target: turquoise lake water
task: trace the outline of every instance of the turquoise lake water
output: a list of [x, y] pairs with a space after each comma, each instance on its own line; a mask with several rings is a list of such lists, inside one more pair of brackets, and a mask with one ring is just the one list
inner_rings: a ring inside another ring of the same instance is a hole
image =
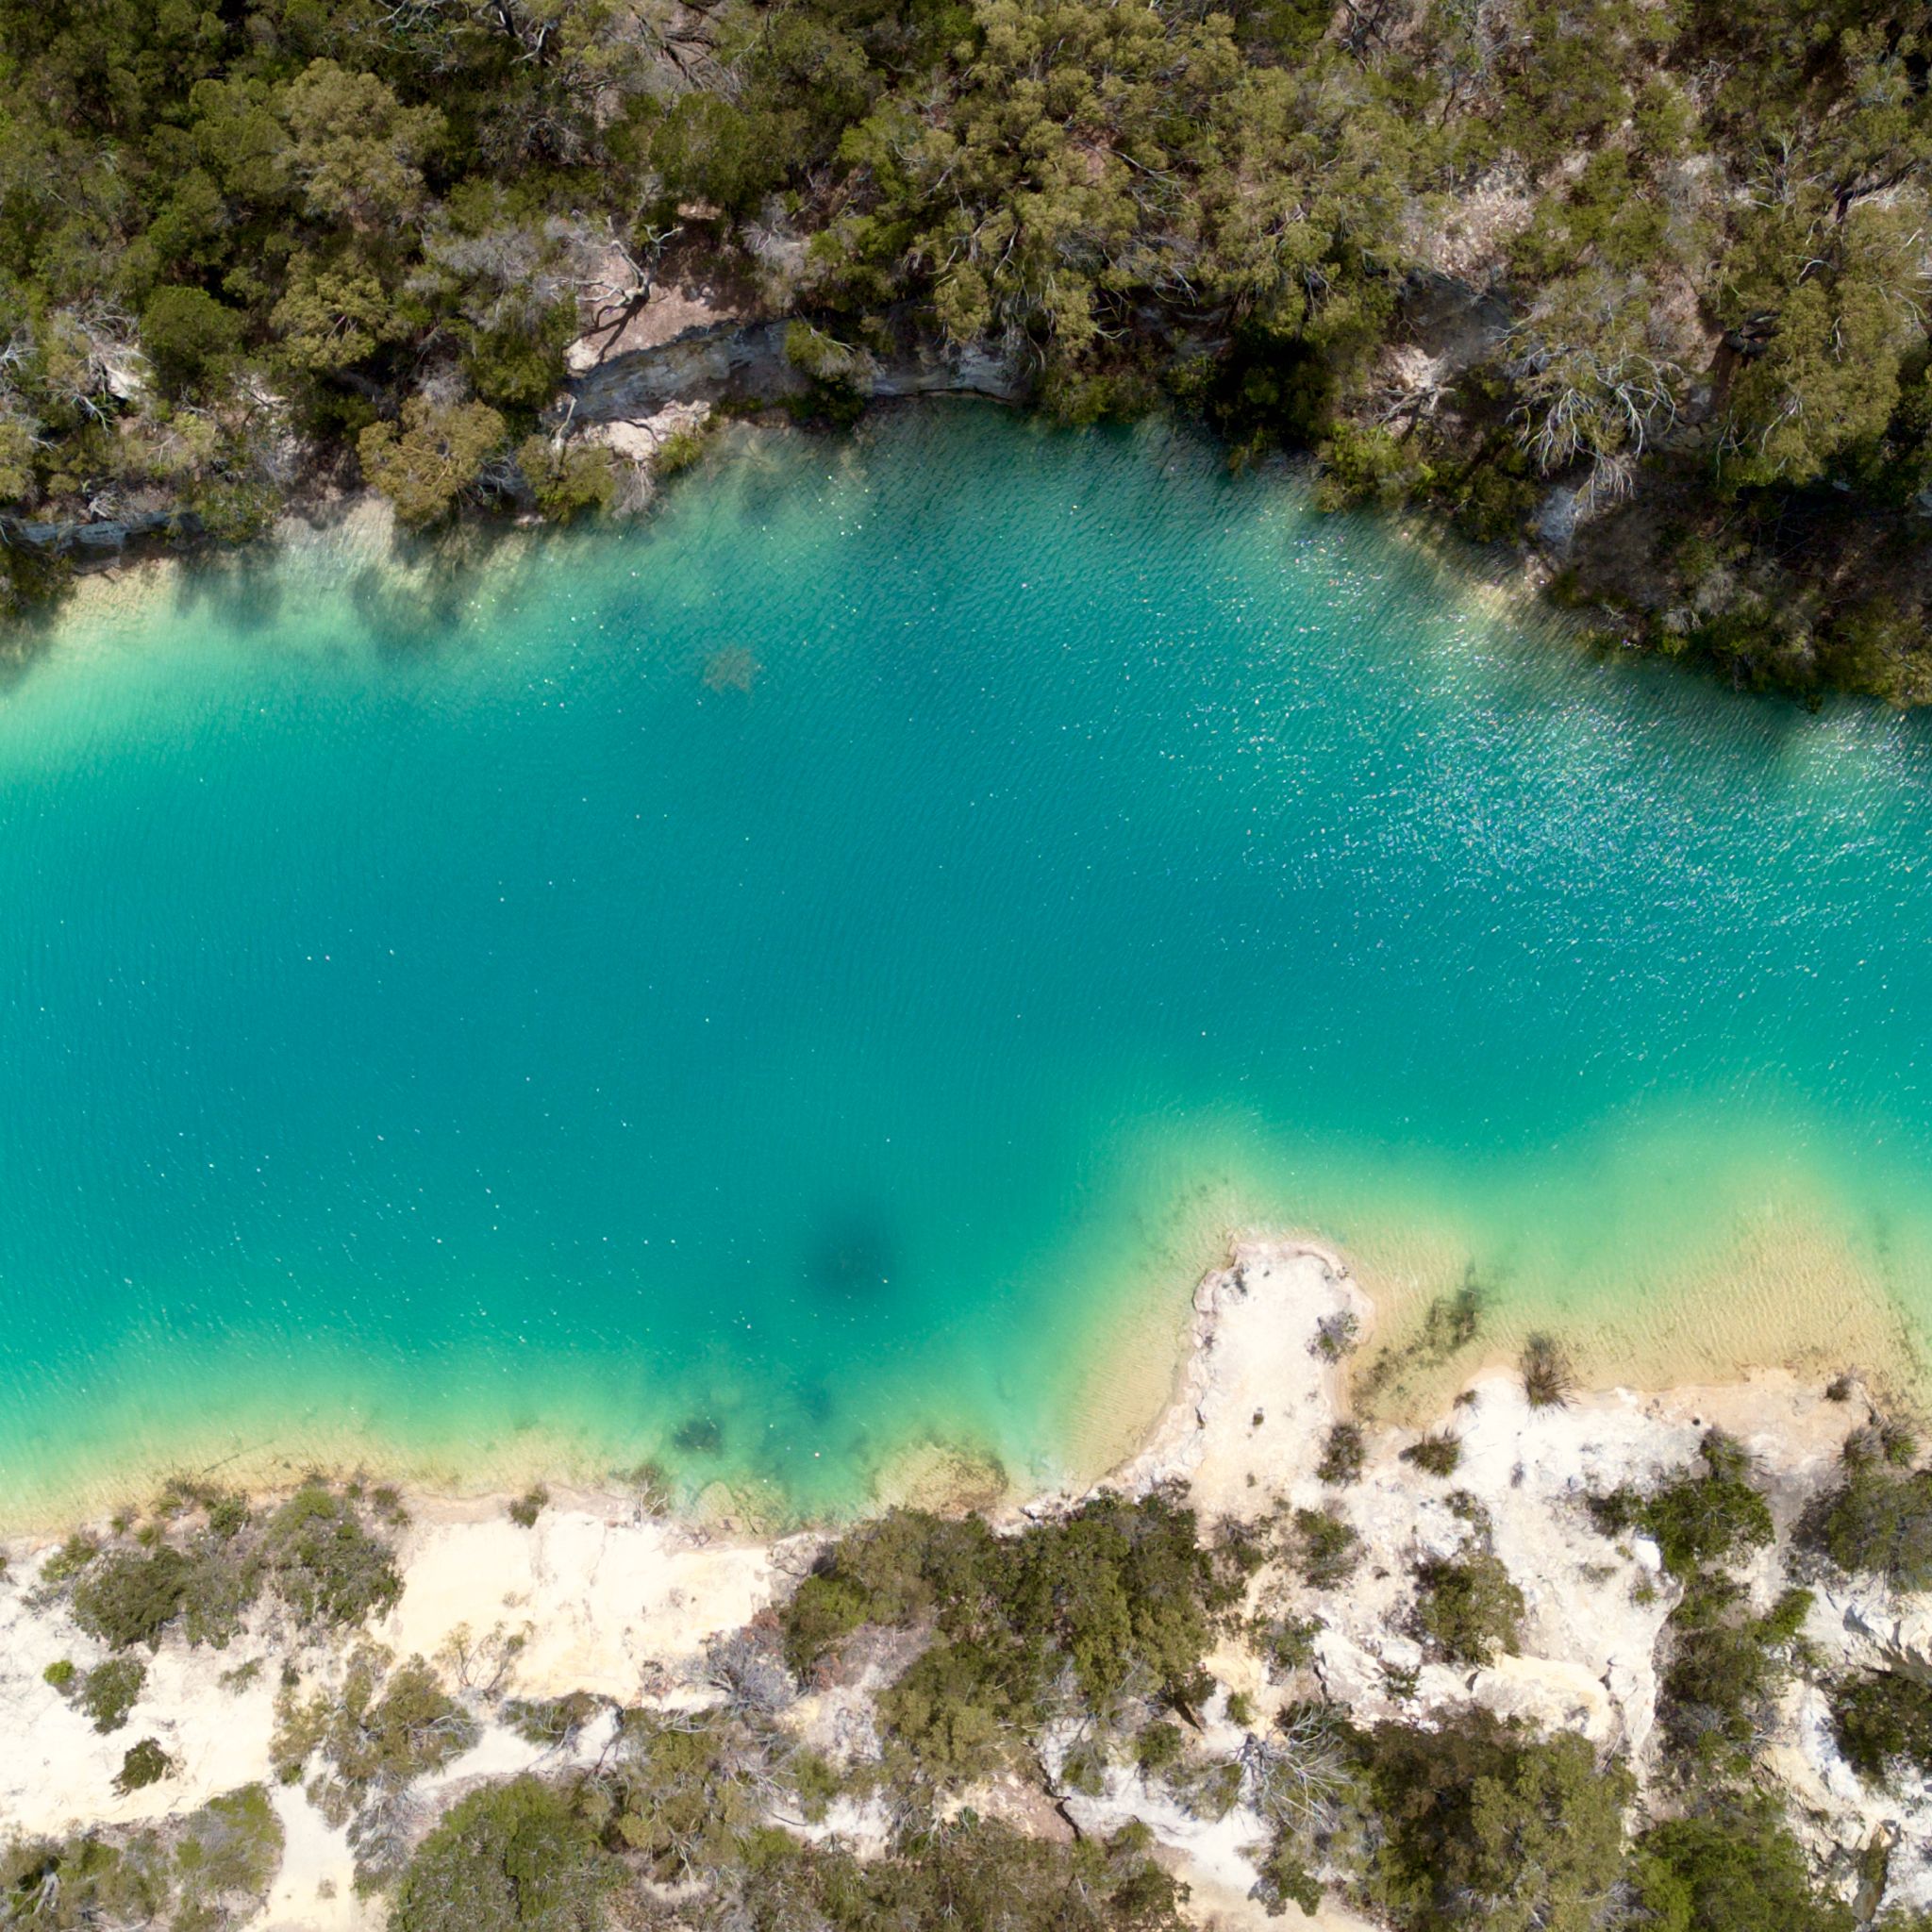
[[1640, 1358], [1672, 1300], [1754, 1331], [1806, 1296], [1879, 1297], [1923, 1335], [1932, 1312], [1932, 731], [1877, 710], [1749, 702], [1672, 668], [1598, 659], [1494, 616], [1373, 525], [1319, 518], [1287, 477], [1227, 478], [1207, 448], [1171, 431], [1058, 436], [962, 408], [882, 418], [853, 442], [767, 441], [683, 481], [649, 525], [543, 541], [438, 584], [341, 542], [72, 618], [0, 694], [0, 1462], [15, 1498], [78, 1491], [111, 1470], [347, 1449], [418, 1470], [667, 1461], [684, 1481], [758, 1477], [805, 1508], [847, 1505], [897, 1446], [933, 1435], [1050, 1474], [1108, 1403], [1090, 1369], [1136, 1323], [1177, 1322], [1191, 1277], [1239, 1223], [1320, 1229], [1413, 1284], [1474, 1269], [1503, 1307], [1609, 1325]]

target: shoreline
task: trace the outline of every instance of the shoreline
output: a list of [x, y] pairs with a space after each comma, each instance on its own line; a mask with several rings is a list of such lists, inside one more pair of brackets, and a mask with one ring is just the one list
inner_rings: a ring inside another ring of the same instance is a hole
[[1100, 1313], [1067, 1393], [1078, 1421], [1028, 1476], [965, 1434], [910, 1435], [881, 1449], [850, 1507], [801, 1507], [756, 1470], [677, 1470], [573, 1427], [500, 1426], [480, 1437], [405, 1444], [347, 1418], [298, 1436], [233, 1446], [230, 1439], [92, 1468], [75, 1479], [14, 1485], [0, 1510], [0, 1551], [57, 1541], [76, 1526], [142, 1507], [172, 1478], [219, 1479], [261, 1504], [284, 1499], [309, 1478], [395, 1487], [426, 1514], [499, 1511], [537, 1485], [598, 1507], [634, 1504], [644, 1480], [668, 1499], [663, 1517], [700, 1532], [766, 1539], [825, 1533], [900, 1505], [953, 1513], [977, 1508], [1004, 1516], [1114, 1483], [1173, 1440], [1196, 1404], [1218, 1326], [1222, 1284], [1253, 1254], [1316, 1259], [1350, 1289], [1358, 1329], [1329, 1391], [1339, 1410], [1380, 1426], [1416, 1426], [1449, 1408], [1462, 1390], [1508, 1367], [1530, 1333], [1547, 1330], [1565, 1347], [1583, 1392], [1666, 1396], [1679, 1390], [1744, 1387], [1768, 1374], [1824, 1380], [1847, 1373], [1891, 1407], [1923, 1410], [1932, 1371], [1903, 1310], [1881, 1297], [1807, 1306], [1778, 1291], [1807, 1257], [1790, 1261], [1754, 1296], [1730, 1292], [1716, 1310], [1690, 1293], [1646, 1311], [1641, 1337], [1630, 1310], [1562, 1319], [1513, 1302], [1482, 1302], [1470, 1337], [1447, 1351], [1432, 1343], [1437, 1321], [1457, 1298], [1443, 1277], [1379, 1269], [1343, 1244], [1295, 1227], [1243, 1226], [1228, 1233], [1221, 1259], [1193, 1274], [1191, 1288], [1151, 1276], [1124, 1306]]
[[[828, 1539], [824, 1524], [765, 1535], [727, 1517], [660, 1513], [635, 1491], [556, 1483], [528, 1523], [511, 1517], [512, 1495], [405, 1492], [406, 1522], [394, 1534], [401, 1598], [364, 1631], [294, 1641], [279, 1610], [261, 1605], [227, 1650], [160, 1643], [134, 1724], [98, 1737], [41, 1676], [49, 1659], [71, 1656], [83, 1670], [109, 1654], [30, 1587], [53, 1543], [13, 1536], [0, 1580], [0, 1707], [10, 1712], [20, 1744], [0, 1774], [0, 1831], [51, 1834], [158, 1821], [252, 1780], [268, 1784], [290, 1847], [263, 1925], [363, 1932], [382, 1909], [356, 1896], [352, 1840], [310, 1813], [300, 1787], [273, 1787], [276, 1690], [256, 1659], [283, 1658], [282, 1683], [332, 1684], [347, 1652], [372, 1641], [395, 1659], [421, 1656], [461, 1685], [485, 1677], [522, 1698], [588, 1697], [603, 1707], [705, 1708], [720, 1695], [708, 1648], [758, 1621], [805, 1575]], [[1365, 1421], [1366, 1468], [1341, 1494], [1375, 1566], [1322, 1601], [1308, 1669], [1322, 1694], [1365, 1724], [1485, 1710], [1628, 1753], [1642, 1780], [1657, 1765], [1657, 1648], [1669, 1605], [1643, 1539], [1613, 1549], [1575, 1499], [1691, 1462], [1713, 1424], [1740, 1441], [1764, 1476], [1782, 1537], [1831, 1472], [1870, 1398], [1851, 1377], [1834, 1394], [1788, 1369], [1656, 1391], [1579, 1388], [1555, 1408], [1534, 1409], [1491, 1348], [1466, 1357], [1458, 1392], [1429, 1418], [1462, 1444], [1457, 1491], [1409, 1462], [1410, 1424]], [[1096, 1492], [1179, 1491], [1206, 1523], [1269, 1524], [1288, 1506], [1335, 1507], [1319, 1465], [1332, 1424], [1356, 1412], [1351, 1385], [1374, 1349], [1379, 1311], [1341, 1250], [1317, 1241], [1249, 1239], [1195, 1284], [1171, 1396], [1133, 1451], [1098, 1477], [1031, 1496], [958, 1493], [963, 1460], [928, 1457], [923, 1485], [878, 1502], [977, 1507], [1005, 1531], [1064, 1514]], [[1475, 1670], [1432, 1662], [1411, 1638], [1405, 1604], [1408, 1563], [1462, 1545], [1455, 1496], [1479, 1497], [1494, 1545], [1525, 1595], [1523, 1651]], [[1097, 1791], [1066, 1796], [1065, 1815], [1085, 1835], [1146, 1822], [1214, 1926], [1245, 1927], [1253, 1829], [1174, 1813], [1124, 1773]], [[1798, 1693], [1770, 1763], [1811, 1821], [1807, 1844], [1821, 1860], [1864, 1841], [1880, 1819], [1907, 1833], [1932, 1825], [1932, 1801], [1874, 1799], [1821, 1746], [1820, 1691]], [[1871, 1589], [1821, 1589], [1807, 1634], [1856, 1664], [1932, 1647], [1932, 1619]], [[522, 1740], [498, 1711], [475, 1747], [416, 1789], [432, 1807], [491, 1777], [569, 1769], [603, 1734], [564, 1751]], [[1220, 1681], [1264, 1715], [1292, 1693], [1248, 1648], [1224, 1644], [1212, 1660]], [[113, 1797], [108, 1781], [128, 1738], [159, 1737], [178, 1769], [159, 1787]], [[849, 1723], [854, 1689], [807, 1697], [798, 1707], [808, 1736]], [[1932, 1865], [1908, 1882], [1932, 1902]]]

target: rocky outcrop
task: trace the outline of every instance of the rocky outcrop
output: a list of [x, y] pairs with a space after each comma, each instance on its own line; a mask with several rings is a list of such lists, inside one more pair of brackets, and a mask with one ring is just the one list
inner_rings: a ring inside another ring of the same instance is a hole
[[[812, 380], [787, 355], [788, 320], [733, 323], [694, 329], [660, 344], [611, 357], [570, 378], [560, 415], [573, 425], [627, 421], [652, 417], [671, 404], [700, 401], [771, 404], [809, 393]], [[855, 353], [840, 376], [862, 396], [889, 399], [947, 393], [970, 393], [1016, 402], [1028, 387], [1017, 358], [977, 346], [960, 348], [916, 341], [886, 358]]]
[[207, 533], [202, 518], [193, 510], [177, 508], [141, 513], [123, 518], [80, 522], [35, 522], [10, 516], [0, 516], [0, 544], [66, 560], [82, 569], [106, 567], [125, 560], [130, 551], [138, 555], [200, 541]]

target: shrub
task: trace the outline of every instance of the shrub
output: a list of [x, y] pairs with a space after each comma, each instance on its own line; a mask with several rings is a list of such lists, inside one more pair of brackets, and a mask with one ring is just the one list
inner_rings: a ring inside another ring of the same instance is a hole
[[1850, 1932], [1856, 1922], [1851, 1908], [1812, 1888], [1803, 1853], [1767, 1798], [1730, 1799], [1707, 1811], [1653, 1826], [1639, 1840], [1631, 1865], [1635, 1897], [1650, 1922], [1669, 1932]]
[[1808, 1512], [1801, 1533], [1807, 1542], [1822, 1551], [1843, 1571], [1874, 1573], [1904, 1591], [1932, 1589], [1932, 1472], [1921, 1470], [1901, 1475], [1880, 1466], [1854, 1469], [1845, 1482]]
[[532, 490], [539, 511], [548, 522], [563, 524], [608, 512], [616, 497], [617, 475], [611, 451], [600, 445], [575, 441], [558, 448], [546, 436], [533, 435], [518, 445], [517, 464]]
[[156, 1783], [169, 1775], [175, 1767], [173, 1761], [155, 1738], [147, 1738], [139, 1741], [125, 1754], [122, 1767], [113, 1781], [115, 1790], [124, 1795]]
[[1352, 1483], [1360, 1477], [1365, 1462], [1364, 1433], [1359, 1425], [1351, 1422], [1338, 1422], [1330, 1428], [1316, 1473], [1318, 1479], [1325, 1484], [1341, 1486]]
[[363, 428], [357, 442], [360, 462], [371, 485], [393, 505], [399, 522], [408, 528], [425, 528], [448, 516], [462, 496], [478, 483], [487, 461], [501, 449], [508, 428], [503, 416], [483, 403], [469, 403], [440, 406], [414, 395], [402, 406], [401, 426], [382, 421]]
[[1932, 1774], [1932, 1689], [1901, 1672], [1877, 1670], [1834, 1686], [1830, 1694], [1835, 1734], [1842, 1757], [1868, 1781], [1882, 1784], [1892, 1766], [1903, 1761], [1923, 1774]]
[[354, 1624], [393, 1607], [403, 1585], [391, 1547], [366, 1530], [352, 1501], [315, 1482], [298, 1490], [270, 1519], [263, 1540], [262, 1556], [279, 1591], [304, 1624], [341, 1626]]
[[1455, 1473], [1460, 1462], [1460, 1444], [1458, 1437], [1448, 1433], [1430, 1433], [1402, 1451], [1402, 1458], [1431, 1474], [1446, 1477]]
[[1628, 1489], [1591, 1500], [1591, 1512], [1606, 1534], [1618, 1535], [1630, 1526], [1640, 1527], [1656, 1539], [1667, 1569], [1681, 1580], [1693, 1576], [1705, 1564], [1726, 1561], [1740, 1552], [1769, 1545], [1774, 1533], [1771, 1513], [1762, 1496], [1748, 1479], [1748, 1456], [1736, 1441], [1714, 1427], [1704, 1438], [1700, 1451], [1707, 1468], [1701, 1474], [1685, 1471], [1645, 1497]]
[[258, 1908], [280, 1860], [282, 1829], [260, 1786], [253, 1786], [214, 1799], [185, 1820], [128, 1830], [92, 1829], [63, 1840], [25, 1840], [0, 1847], [0, 1924], [61, 1932], [94, 1926], [166, 1926], [176, 1932], [214, 1932], [245, 1922]]
[[91, 1718], [97, 1732], [109, 1733], [124, 1725], [145, 1682], [146, 1667], [138, 1660], [115, 1657], [94, 1667], [85, 1674], [75, 1700]]
[[1520, 1624], [1525, 1608], [1524, 1598], [1499, 1558], [1485, 1551], [1470, 1549], [1455, 1559], [1427, 1561], [1419, 1567], [1418, 1618], [1425, 1634], [1448, 1660], [1476, 1665], [1489, 1665], [1499, 1653], [1517, 1654], [1520, 1643]]
[[511, 1521], [521, 1526], [532, 1527], [550, 1500], [547, 1488], [539, 1484], [509, 1505], [508, 1513]]
[[1143, 1777], [1157, 1776], [1174, 1766], [1183, 1754], [1183, 1736], [1178, 1726], [1171, 1723], [1158, 1723], [1145, 1727], [1136, 1737], [1134, 1749], [1136, 1767]]
[[1294, 1511], [1291, 1556], [1305, 1580], [1311, 1588], [1332, 1588], [1343, 1582], [1353, 1574], [1360, 1556], [1359, 1537], [1354, 1527], [1333, 1511], [1299, 1508]]
[[509, 1699], [503, 1707], [504, 1720], [525, 1740], [541, 1746], [567, 1746], [573, 1744], [585, 1727], [606, 1708], [604, 1701], [589, 1691], [575, 1691], [557, 1698], [542, 1700]]
[[43, 1681], [64, 1695], [71, 1690], [78, 1674], [76, 1667], [70, 1659], [60, 1659], [47, 1665], [42, 1674]]
[[667, 479], [692, 468], [704, 455], [707, 439], [702, 429], [697, 427], [674, 429], [660, 440], [652, 455], [651, 469], [659, 479]]
[[167, 285], [154, 291], [141, 316], [142, 345], [166, 381], [177, 386], [192, 384], [223, 363], [240, 346], [242, 317], [198, 288]]
[[1318, 1619], [1285, 1616], [1270, 1621], [1257, 1619], [1251, 1628], [1250, 1639], [1262, 1657], [1272, 1676], [1285, 1676], [1312, 1661], [1315, 1653], [1314, 1640], [1324, 1626]]
[[[213, 1798], [191, 1817], [175, 1852], [175, 1863], [188, 1901], [210, 1901], [223, 1896], [243, 1895], [257, 1898], [265, 1893], [279, 1866], [284, 1845], [284, 1831], [265, 1787], [257, 1782]], [[183, 1920], [182, 1932], [191, 1932], [196, 1921]], [[247, 1914], [238, 1913], [231, 1922], [237, 1923]]]
[[310, 1790], [310, 1798], [332, 1823], [342, 1824], [378, 1792], [399, 1790], [425, 1773], [441, 1769], [477, 1741], [478, 1726], [441, 1689], [433, 1671], [419, 1657], [412, 1657], [384, 1677], [382, 1654], [362, 1648], [350, 1658], [339, 1694], [319, 1693], [305, 1705], [283, 1702], [271, 1749], [280, 1775], [291, 1782], [311, 1757], [320, 1757], [324, 1771]]
[[1064, 1662], [1088, 1698], [1101, 1699], [1141, 1672], [1169, 1698], [1190, 1695], [1211, 1638], [1211, 1622], [1238, 1605], [1246, 1579], [1239, 1542], [1203, 1549], [1192, 1511], [1158, 1492], [1138, 1503], [1109, 1495], [1096, 1497], [1061, 1521], [1031, 1524], [1015, 1537], [996, 1539], [979, 1518], [950, 1522], [917, 1511], [895, 1510], [840, 1540], [780, 1613], [787, 1660], [801, 1673], [816, 1667], [832, 1645], [864, 1622], [907, 1626], [931, 1619], [948, 1638], [965, 1638], [1003, 1653], [1007, 1681], [1029, 1685], [1028, 1697]]
[[67, 1541], [42, 1567], [41, 1581], [45, 1586], [58, 1586], [82, 1574], [100, 1553], [101, 1544], [91, 1533], [76, 1530]]
[[478, 1790], [458, 1803], [425, 1839], [402, 1874], [390, 1916], [391, 1932], [597, 1932], [605, 1924], [605, 1900], [621, 1873], [564, 1792], [534, 1777], [525, 1776]]
[[1374, 1813], [1362, 1883], [1367, 1901], [1405, 1932], [1480, 1925], [1488, 1932], [1583, 1931], [1607, 1922], [1624, 1866], [1623, 1812], [1634, 1790], [1628, 1770], [1619, 1761], [1600, 1766], [1588, 1741], [1572, 1734], [1540, 1741], [1479, 1711], [1440, 1731], [1387, 1724], [1353, 1742], [1356, 1764]]
[[1526, 1398], [1532, 1407], [1565, 1407], [1575, 1389], [1575, 1376], [1568, 1354], [1553, 1337], [1538, 1332], [1526, 1340], [1520, 1357], [1520, 1368]]
[[1359, 1320], [1353, 1311], [1341, 1310], [1324, 1316], [1318, 1322], [1310, 1351], [1328, 1362], [1339, 1362], [1356, 1347], [1359, 1334]]
[[141, 1641], [158, 1649], [162, 1631], [181, 1609], [190, 1564], [182, 1553], [165, 1545], [145, 1555], [116, 1553], [96, 1563], [75, 1588], [71, 1606], [80, 1625], [118, 1651]]
[[713, 1713], [695, 1719], [635, 1711], [626, 1713], [608, 1767], [599, 1784], [599, 1804], [609, 1807], [602, 1831], [607, 1843], [641, 1861], [649, 1876], [661, 1883], [680, 1883], [731, 1863], [761, 1823], [763, 1807], [758, 1786], [767, 1762], [763, 1743], [754, 1728], [726, 1713]]
[[1669, 1656], [1660, 1677], [1660, 1717], [1666, 1738], [1674, 1749], [1688, 1755], [1695, 1770], [1735, 1772], [1746, 1768], [1788, 1676], [1811, 1598], [1807, 1591], [1788, 1591], [1764, 1617], [1745, 1614], [1741, 1589], [1726, 1579], [1703, 1574], [1693, 1580], [1668, 1623]]

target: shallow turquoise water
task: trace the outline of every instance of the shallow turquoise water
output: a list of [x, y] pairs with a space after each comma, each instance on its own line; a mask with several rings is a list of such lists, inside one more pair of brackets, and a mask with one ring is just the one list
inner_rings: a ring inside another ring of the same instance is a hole
[[1226, 479], [1208, 451], [1169, 434], [1049, 436], [964, 409], [887, 418], [854, 445], [772, 445], [687, 482], [650, 527], [548, 543], [430, 597], [341, 546], [70, 624], [0, 697], [0, 1464], [20, 1494], [127, 1465], [358, 1442], [407, 1463], [666, 1457], [687, 1477], [759, 1475], [808, 1507], [849, 1502], [893, 1446], [933, 1432], [1043, 1471], [1068, 1453], [1082, 1365], [1158, 1284], [1173, 1310], [1232, 1220], [1302, 1224], [1393, 1255], [1419, 1229], [1435, 1268], [1471, 1261], [1499, 1293], [1572, 1313], [1643, 1307], [1688, 1252], [1716, 1295], [1780, 1295], [1745, 1252], [1784, 1216], [1820, 1228], [1923, 1329], [1932, 1319], [1932, 734], [1878, 711], [1750, 704], [1660, 667], [1602, 662], [1495, 622], [1374, 527], [1316, 518], [1286, 478]]

